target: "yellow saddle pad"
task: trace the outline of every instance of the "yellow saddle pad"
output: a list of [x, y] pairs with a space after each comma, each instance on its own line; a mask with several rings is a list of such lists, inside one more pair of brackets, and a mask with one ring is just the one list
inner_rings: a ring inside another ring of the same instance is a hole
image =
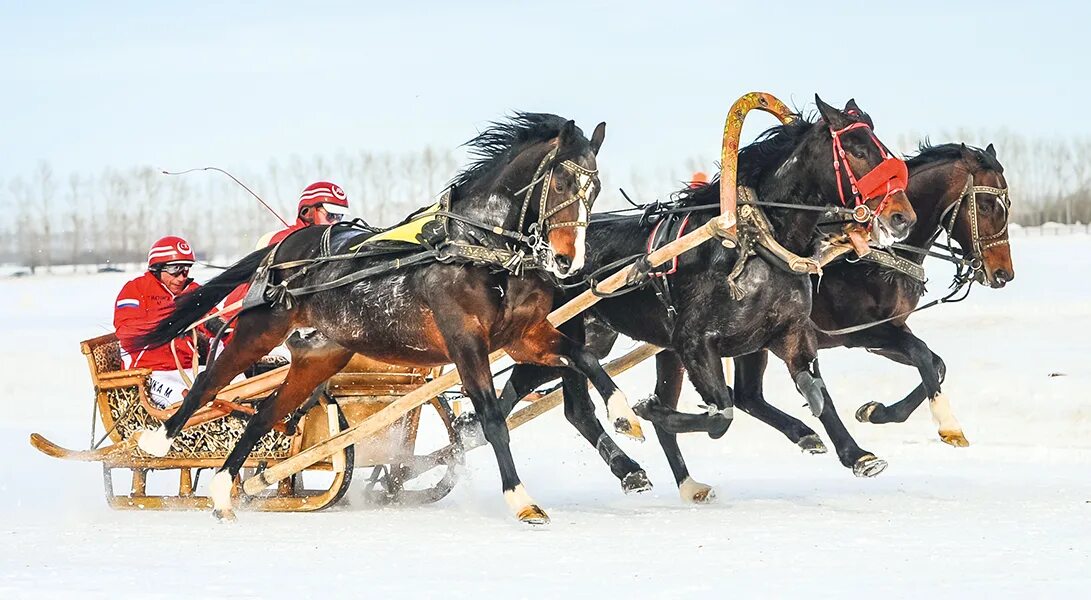
[[393, 241], [409, 243], [419, 245], [418, 235], [422, 233], [423, 228], [430, 222], [436, 219], [436, 214], [441, 208], [441, 203], [437, 203], [410, 216], [405, 222], [366, 240], [363, 244], [369, 244], [382, 241]]

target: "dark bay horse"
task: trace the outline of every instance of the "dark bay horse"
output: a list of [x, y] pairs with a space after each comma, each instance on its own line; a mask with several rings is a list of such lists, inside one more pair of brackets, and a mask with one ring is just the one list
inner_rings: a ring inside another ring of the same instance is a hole
[[[177, 413], [159, 430], [141, 435], [141, 448], [161, 456], [189, 416], [235, 376], [287, 338], [293, 359], [286, 380], [250, 420], [241, 440], [212, 480], [212, 494], [218, 515], [230, 518], [230, 485], [256, 441], [306, 400], [316, 387], [340, 370], [356, 352], [394, 365], [423, 366], [455, 364], [496, 455], [506, 502], [518, 519], [530, 523], [548, 523], [547, 514], [535, 504], [520, 481], [510, 452], [508, 431], [498, 404], [487, 356], [497, 349], [505, 349], [516, 361], [578, 369], [594, 383], [623, 432], [642, 439], [639, 423], [622, 395], [592, 355], [557, 331], [545, 318], [554, 303], [555, 278], [564, 278], [580, 270], [586, 256], [584, 237], [591, 206], [599, 190], [596, 157], [605, 135], [605, 123], [599, 124], [589, 141], [572, 122], [553, 115], [523, 113], [505, 123], [496, 123], [468, 144], [479, 159], [456, 177], [451, 187], [450, 216], [443, 248], [470, 247], [492, 251], [524, 252], [534, 265], [521, 272], [494, 262], [426, 261], [292, 299], [290, 303], [267, 302], [244, 311], [237, 322], [233, 339], [210, 369], [199, 376]], [[256, 251], [190, 295], [180, 297], [175, 308], [142, 343], [153, 347], [174, 338], [240, 284], [248, 280], [272, 251], [276, 261], [304, 261], [321, 257], [324, 249], [343, 255], [370, 235], [345, 227], [333, 230], [316, 226], [296, 232], [277, 247]], [[393, 262], [388, 256], [325, 261], [273, 271], [271, 285], [291, 281], [290, 287], [318, 285]]]
[[[902, 422], [928, 397], [943, 440], [957, 447], [968, 444], [939, 387], [946, 371], [942, 360], [912, 333], [905, 320], [918, 304], [925, 286], [906, 274], [870, 263], [839, 262], [827, 266], [820, 283], [816, 281], [811, 317], [822, 330], [829, 331], [897, 316], [894, 320], [855, 332], [838, 335], [817, 334], [819, 347], [861, 347], [919, 369], [923, 382], [903, 400], [889, 407], [871, 401], [856, 412], [858, 420], [876, 423]], [[918, 154], [908, 160], [909, 182], [907, 192], [919, 220], [901, 247], [927, 249], [941, 232], [947, 231], [959, 245], [976, 281], [997, 289], [1015, 278], [1007, 238], [1008, 201], [1006, 180], [992, 144], [983, 150], [958, 144], [923, 146]], [[812, 452], [824, 452], [823, 446], [806, 446], [817, 434], [801, 421], [768, 404], [763, 396], [762, 381], [769, 355], [764, 351], [735, 357], [735, 406], [782, 432], [791, 441]], [[664, 404], [676, 407], [684, 370], [676, 354], [666, 349], [658, 355], [658, 400]], [[588, 327], [590, 345], [598, 346], [597, 352], [604, 355], [616, 334], [597, 324]], [[674, 472], [688, 479], [688, 470], [679, 453], [666, 452]], [[907, 249], [894, 252], [918, 264], [923, 262], [924, 254]], [[839, 456], [853, 448], [838, 447]]]
[[[815, 298], [812, 318], [822, 330], [829, 331], [900, 315], [897, 319], [859, 331], [840, 335], [819, 334], [820, 347], [860, 347], [918, 369], [922, 383], [900, 401], [889, 407], [872, 401], [860, 407], [856, 414], [860, 422], [882, 423], [903, 422], [927, 398], [941, 439], [952, 446], [969, 445], [941, 387], [946, 371], [945, 363], [907, 326], [908, 312], [916, 308], [924, 291], [923, 285], [899, 272], [874, 266], [839, 264], [830, 267]], [[923, 145], [918, 154], [907, 161], [910, 172], [909, 193], [920, 219], [905, 244], [925, 249], [944, 230], [960, 247], [976, 282], [1000, 289], [1015, 277], [1007, 234], [1009, 202], [1003, 168], [991, 143], [984, 150], [959, 144]], [[909, 260], [923, 263], [924, 254], [895, 250]]]
[[[757, 257], [747, 262], [737, 282], [744, 294], [735, 300], [727, 278], [738, 260], [738, 251], [716, 243], [707, 243], [682, 255], [669, 274], [673, 300], [669, 306], [649, 287], [599, 302], [591, 312], [613, 330], [670, 350], [659, 353], [658, 367], [681, 374], [683, 366], [712, 415], [692, 419], [673, 412], [678, 393], [663, 388], [673, 381], [661, 376], [655, 392], [663, 402], [649, 402], [638, 413], [653, 421], [683, 496], [696, 500], [706, 499], [711, 488], [688, 477], [674, 434], [681, 429], [704, 430], [717, 437], [725, 433], [732, 417], [733, 395], [724, 378], [722, 357], [742, 355], [769, 348], [787, 364], [789, 373], [830, 434], [852, 448], [841, 460], [861, 474], [871, 474], [885, 467], [885, 463], [857, 446], [838, 417], [815, 365], [818, 346], [817, 335], [810, 321], [812, 290], [810, 278]], [[802, 119], [774, 128], [739, 153], [739, 184], [753, 188], [763, 202], [804, 204], [812, 208], [843, 203], [839, 188], [850, 189], [849, 179], [832, 161], [839, 140], [845, 159], [856, 174], [869, 173], [890, 156], [873, 135], [871, 119], [851, 100], [842, 112], [815, 98], [822, 119], [815, 123]], [[522, 364], [515, 369], [503, 396], [514, 401], [541, 383], [562, 375], [566, 398], [566, 415], [596, 448], [619, 479], [640, 467], [607, 439], [594, 439], [586, 433], [585, 415], [570, 411], [568, 397], [586, 395], [586, 383], [577, 375]], [[646, 251], [651, 226], [638, 216], [593, 220], [588, 230], [588, 270]], [[820, 212], [772, 206], [766, 210], [777, 242], [798, 255], [810, 256]], [[906, 237], [916, 219], [913, 210], [902, 190], [865, 198], [876, 210], [877, 232], [889, 243]], [[719, 181], [682, 194], [678, 207], [706, 207], [719, 201]], [[697, 228], [718, 214], [718, 203], [715, 208], [696, 208], [688, 214], [688, 227]], [[575, 339], [583, 339], [581, 320], [561, 328]], [[816, 436], [799, 442], [805, 447], [822, 443]]]

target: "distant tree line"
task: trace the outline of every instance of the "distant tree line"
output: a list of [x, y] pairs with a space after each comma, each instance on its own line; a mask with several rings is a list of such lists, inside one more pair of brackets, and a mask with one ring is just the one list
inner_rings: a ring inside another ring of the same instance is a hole
[[[177, 234], [188, 238], [203, 260], [231, 260], [251, 251], [260, 235], [283, 225], [236, 183], [216, 172], [201, 172], [169, 177], [151, 168], [106, 169], [96, 174], [56, 174], [48, 163], [41, 163], [33, 172], [0, 183], [0, 263], [17, 264], [33, 269], [63, 264], [90, 265], [143, 262], [149, 244], [162, 235]], [[299, 190], [314, 180], [327, 179], [342, 184], [349, 196], [353, 214], [381, 226], [393, 225], [409, 212], [432, 201], [463, 162], [455, 151], [427, 148], [420, 151], [398, 154], [363, 151], [304, 159], [272, 160], [263, 170], [239, 170], [233, 173], [276, 209], [284, 219], [292, 223]], [[1023, 224], [1091, 222], [1091, 138], [1068, 139], [1025, 136], [1005, 129], [991, 132], [958, 131], [930, 138], [935, 144], [955, 140], [982, 147], [992, 142], [1005, 169], [1012, 196], [1012, 222]], [[637, 168], [623, 174], [603, 173], [603, 192], [596, 209], [618, 208], [626, 205], [617, 191], [622, 186], [637, 203], [668, 196], [698, 170], [715, 171], [713, 161], [690, 158], [650, 170]], [[898, 136], [894, 148], [912, 155], [923, 136]]]

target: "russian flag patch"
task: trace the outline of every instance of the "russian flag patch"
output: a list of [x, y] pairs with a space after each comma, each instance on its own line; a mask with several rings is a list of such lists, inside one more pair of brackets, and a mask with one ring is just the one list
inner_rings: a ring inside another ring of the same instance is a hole
[[141, 303], [136, 299], [119, 299], [116, 303], [116, 308], [139, 307]]

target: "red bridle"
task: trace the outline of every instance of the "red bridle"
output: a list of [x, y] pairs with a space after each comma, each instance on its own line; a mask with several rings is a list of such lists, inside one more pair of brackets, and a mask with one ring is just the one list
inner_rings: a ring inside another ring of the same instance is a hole
[[[892, 194], [905, 191], [908, 180], [908, 171], [905, 162], [893, 156], [877, 138], [867, 123], [857, 122], [838, 130], [830, 129], [832, 138], [833, 162], [840, 200], [843, 206], [847, 205], [843, 191], [841, 168], [843, 163], [851, 188], [851, 192], [857, 207], [874, 198], [883, 197], [873, 214], [881, 214]], [[861, 128], [865, 129], [885, 159], [862, 177], [857, 179], [846, 157], [840, 138], [843, 133]]]

